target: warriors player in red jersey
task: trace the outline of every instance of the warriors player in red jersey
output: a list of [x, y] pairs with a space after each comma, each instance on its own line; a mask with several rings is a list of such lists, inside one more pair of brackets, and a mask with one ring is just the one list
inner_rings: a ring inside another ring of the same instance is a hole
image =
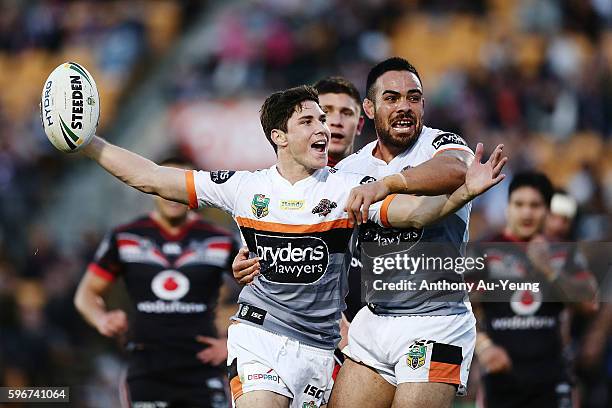
[[[156, 197], [154, 211], [127, 224], [117, 227], [105, 237], [81, 281], [75, 297], [75, 305], [84, 318], [105, 337], [122, 337], [127, 334], [128, 366], [127, 382], [131, 407], [197, 407], [226, 408], [229, 402], [226, 393], [224, 364], [227, 357], [226, 338], [218, 338], [215, 323], [215, 309], [229, 260], [235, 246], [231, 234], [204, 221], [184, 205]], [[104, 296], [119, 278], [123, 278], [130, 298], [135, 308], [129, 321], [126, 312], [118, 309], [110, 310], [105, 306]], [[163, 165], [186, 168], [187, 163], [178, 158], [164, 160]]]

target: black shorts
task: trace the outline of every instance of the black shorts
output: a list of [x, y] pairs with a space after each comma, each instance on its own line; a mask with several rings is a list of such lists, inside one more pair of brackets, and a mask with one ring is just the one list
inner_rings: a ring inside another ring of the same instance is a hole
[[131, 408], [227, 408], [229, 404], [227, 389], [227, 382], [224, 375], [216, 377], [203, 378], [201, 383], [197, 384], [191, 381], [187, 383], [178, 382], [170, 377], [148, 376], [139, 376], [127, 379], [128, 391], [128, 396]]
[[519, 385], [515, 383], [510, 379], [506, 382], [501, 382], [497, 379], [493, 381], [488, 381], [486, 375], [484, 379], [485, 399], [485, 406], [488, 408], [572, 408], [572, 387], [568, 381], [564, 381], [552, 382], [547, 384]]

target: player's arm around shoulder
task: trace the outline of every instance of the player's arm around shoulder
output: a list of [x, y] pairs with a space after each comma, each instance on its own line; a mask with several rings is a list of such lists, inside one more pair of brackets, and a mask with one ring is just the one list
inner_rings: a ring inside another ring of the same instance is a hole
[[84, 155], [95, 161], [108, 172], [126, 184], [143, 192], [160, 196], [166, 199], [186, 204], [190, 203], [186, 180], [186, 171], [182, 169], [171, 167], [160, 166], [150, 160], [128, 150], [112, 144], [95, 135], [90, 143], [81, 150]]
[[[399, 172], [372, 183], [355, 187], [351, 192], [346, 205], [350, 223], [357, 222], [357, 223], [366, 222], [369, 206], [384, 199], [392, 194], [409, 194], [429, 196], [433, 197], [453, 193], [464, 183], [467, 169], [474, 159], [474, 155], [462, 139], [457, 136], [452, 135], [461, 140], [460, 144], [456, 142], [444, 147], [435, 140], [423, 150], [429, 159], [414, 167], [409, 167]], [[425, 141], [426, 146], [429, 141]]]
[[384, 226], [404, 228], [410, 227], [421, 228], [426, 225], [435, 222], [448, 215], [455, 212], [477, 196], [485, 192], [505, 178], [505, 174], [500, 174], [508, 158], [502, 157], [503, 145], [498, 145], [489, 158], [485, 163], [481, 163], [484, 148], [480, 142], [477, 147], [475, 157], [471, 160], [465, 176], [465, 182], [449, 196], [445, 195], [433, 196], [389, 195], [381, 204], [381, 221]]

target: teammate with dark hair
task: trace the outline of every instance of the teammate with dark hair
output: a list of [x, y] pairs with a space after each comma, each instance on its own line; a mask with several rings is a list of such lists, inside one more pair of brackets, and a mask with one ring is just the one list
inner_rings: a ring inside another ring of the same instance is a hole
[[[340, 171], [365, 172], [380, 180], [354, 188], [347, 204], [348, 217], [360, 224], [359, 241], [362, 253], [364, 247], [377, 248], [381, 255], [402, 252], [416, 256], [436, 250], [428, 255], [455, 258], [462, 257], [462, 249], [468, 240], [469, 204], [435, 225], [420, 228], [385, 230], [365, 221], [369, 205], [374, 202], [392, 199], [393, 193], [439, 195], [449, 194], [464, 182], [467, 166], [473, 159], [473, 152], [459, 135], [423, 126], [425, 102], [420, 75], [414, 66], [402, 58], [395, 57], [381, 62], [372, 68], [367, 79], [366, 98], [363, 102], [364, 113], [374, 121], [377, 139], [336, 165]], [[333, 408], [363, 406], [371, 407], [410, 406], [448, 407], [456, 394], [466, 393], [467, 378], [476, 335], [475, 322], [465, 291], [442, 293], [435, 291], [406, 291], [384, 297], [371, 286], [366, 289], [366, 305], [351, 322], [348, 345], [344, 351], [348, 358], [339, 373], [330, 403]], [[393, 281], [408, 280], [416, 284], [427, 279], [459, 283], [463, 281], [462, 275], [452, 272], [436, 271], [435, 276], [429, 271], [419, 269], [411, 273], [401, 270], [392, 275]], [[447, 300], [449, 294], [455, 300]]]
[[333, 167], [340, 161], [352, 153], [355, 139], [361, 132], [364, 123], [364, 119], [361, 113], [361, 98], [359, 92], [354, 84], [342, 77], [334, 76], [336, 77], [328, 77], [320, 80], [313, 85], [319, 95], [320, 105], [327, 117], [327, 122], [331, 132], [329, 151], [328, 165]]
[[[104, 238], [80, 283], [74, 299], [75, 305], [84, 318], [104, 336], [124, 338], [127, 333], [126, 349], [129, 353], [127, 382], [130, 405], [134, 407], [154, 406], [175, 407], [225, 407], [229, 404], [224, 377], [227, 354], [225, 334], [220, 339], [215, 324], [215, 310], [229, 261], [237, 246], [229, 233], [206, 222], [182, 204], [156, 197], [153, 212], [114, 229]], [[134, 306], [129, 324], [127, 314], [122, 310], [108, 310], [103, 298], [119, 277], [124, 279], [128, 294]], [[189, 162], [180, 158], [165, 159], [161, 164], [182, 170], [192, 168]]]

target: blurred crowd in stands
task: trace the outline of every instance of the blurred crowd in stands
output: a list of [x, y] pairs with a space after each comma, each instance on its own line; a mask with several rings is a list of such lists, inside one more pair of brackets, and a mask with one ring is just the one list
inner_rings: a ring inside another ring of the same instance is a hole
[[[176, 61], [174, 80], [164, 89], [170, 105], [205, 99], [234, 98], [314, 81], [326, 75], [344, 75], [363, 91], [366, 73], [372, 64], [393, 54], [405, 57], [418, 68], [424, 83], [426, 102], [426, 125], [460, 133], [472, 147], [480, 140], [490, 147], [503, 142], [510, 158], [507, 173], [529, 168], [539, 168], [577, 200], [579, 208], [571, 239], [592, 242], [593, 253], [610, 253], [612, 196], [612, 3], [608, 0], [466, 0], [449, 2], [441, 0], [366, 0], [342, 1], [261, 0], [230, 2], [212, 24], [212, 53], [204, 52], [192, 61]], [[46, 385], [82, 382], [95, 371], [97, 387], [113, 388], [115, 359], [103, 354], [85, 364], [81, 351], [95, 343], [101, 351], [110, 347], [78, 318], [72, 304], [73, 289], [103, 231], [92, 231], [89, 237], [76, 237], [70, 258], [53, 243], [53, 232], [31, 223], [31, 213], [39, 210], [53, 193], [69, 160], [53, 151], [43, 135], [36, 101], [45, 77], [59, 62], [74, 58], [92, 70], [102, 94], [103, 128], [112, 125], [115, 103], [146, 74], [147, 63], [155, 62], [181, 33], [190, 16], [196, 15], [198, 2], [136, 1], [127, 6], [121, 1], [48, 1], [0, 1], [0, 185], [0, 384]], [[612, 343], [609, 330], [598, 338], [600, 349], [581, 369], [580, 381], [600, 381], [597, 397], [583, 396], [587, 407], [612, 405]], [[471, 240], [489, 235], [502, 227], [508, 185], [502, 185], [478, 200], [472, 213]], [[374, 137], [370, 122], [356, 145], [362, 146]], [[602, 285], [610, 262], [592, 269]], [[604, 306], [599, 313], [611, 313]]]
[[[197, 1], [124, 1], [7, 0], [0, 3], [0, 110], [0, 386], [80, 384], [83, 391], [71, 395], [74, 406], [99, 407], [119, 406], [117, 391], [119, 362], [109, 351], [116, 352], [116, 348], [100, 339], [80, 318], [72, 303], [75, 287], [104, 231], [92, 231], [90, 237], [77, 237], [70, 251], [56, 246], [52, 232], [33, 221], [57, 192], [66, 168], [67, 158], [58, 154], [47, 141], [41, 127], [38, 104], [42, 83], [54, 67], [68, 60], [78, 61], [87, 67], [96, 79], [101, 97], [101, 130], [113, 123], [117, 103], [147, 72], [147, 62], [155, 62], [164, 54], [204, 3]], [[102, 352], [91, 352], [99, 348]]]

